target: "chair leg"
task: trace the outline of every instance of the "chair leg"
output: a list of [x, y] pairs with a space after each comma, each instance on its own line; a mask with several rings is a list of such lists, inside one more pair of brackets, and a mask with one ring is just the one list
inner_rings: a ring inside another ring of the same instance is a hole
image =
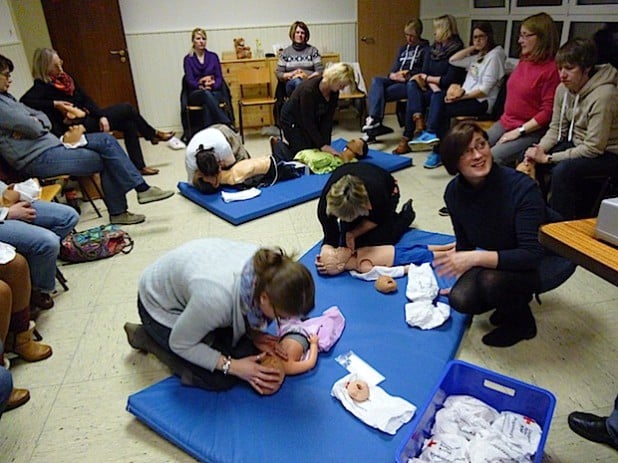
[[239, 116], [239, 120], [241, 139], [242, 143], [244, 144], [245, 141], [244, 136], [243, 117], [242, 109], [242, 105], [239, 101], [238, 108]]
[[[86, 197], [87, 201], [91, 204], [95, 211], [98, 217], [101, 218], [102, 216], [94, 201], [88, 192], [83, 182], [84, 177], [78, 177], [78, 182], [82, 191], [82, 194]], [[91, 180], [98, 192], [100, 193], [98, 186], [95, 181], [90, 177], [86, 177]]]
[[191, 111], [187, 108], [189, 107], [185, 107], [186, 116], [188, 132], [187, 137], [189, 141], [192, 138], [193, 132], [191, 120]]
[[68, 285], [67, 284], [67, 280], [62, 273], [59, 268], [56, 268], [56, 278], [62, 287], [63, 287], [64, 291], [68, 291], [69, 289]]

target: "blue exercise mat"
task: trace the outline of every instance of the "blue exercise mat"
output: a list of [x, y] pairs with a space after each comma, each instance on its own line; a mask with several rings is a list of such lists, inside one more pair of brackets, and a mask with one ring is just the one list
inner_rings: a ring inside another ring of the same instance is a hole
[[[248, 200], [225, 203], [222, 199], [220, 193], [214, 194], [204, 194], [187, 182], [179, 182], [177, 186], [182, 195], [216, 215], [233, 224], [238, 225], [286, 208], [317, 198], [320, 194], [328, 178], [328, 174], [323, 175], [304, 175], [297, 179], [279, 182], [269, 187], [261, 188], [261, 194], [255, 198]], [[409, 157], [393, 155], [370, 149], [367, 156], [362, 162], [370, 162], [381, 167], [390, 172], [396, 171], [412, 165], [412, 161]], [[332, 146], [338, 150], [343, 150], [347, 142], [342, 137], [333, 142]]]
[[[333, 277], [317, 276], [313, 262], [321, 247], [319, 242], [300, 259], [312, 271], [316, 281], [316, 306], [311, 315], [319, 315], [330, 306], [337, 305], [346, 319], [346, 327], [337, 344], [327, 353], [320, 353], [316, 368], [302, 375], [287, 377], [280, 391], [269, 397], [260, 396], [247, 386], [241, 385], [225, 392], [213, 392], [181, 386], [178, 377], [170, 377], [128, 397], [127, 410], [155, 431], [200, 461], [217, 463], [246, 462], [292, 462], [299, 463], [320, 461], [391, 462], [403, 438], [411, 432], [412, 419], [392, 436], [365, 425], [345, 409], [338, 400], [330, 396], [331, 386], [348, 372], [333, 359], [338, 355], [352, 350], [386, 377], [380, 385], [389, 394], [402, 397], [422, 409], [442, 374], [447, 362], [454, 357], [465, 330], [467, 317], [453, 311], [449, 320], [441, 327], [426, 331], [410, 327], [405, 323], [404, 312], [406, 278], [398, 279], [399, 291], [388, 295], [377, 292], [372, 282], [366, 282], [344, 275]], [[411, 243], [428, 244], [446, 244], [454, 239], [450, 236], [411, 229], [402, 239]], [[441, 287], [449, 287], [453, 281], [437, 278]]]

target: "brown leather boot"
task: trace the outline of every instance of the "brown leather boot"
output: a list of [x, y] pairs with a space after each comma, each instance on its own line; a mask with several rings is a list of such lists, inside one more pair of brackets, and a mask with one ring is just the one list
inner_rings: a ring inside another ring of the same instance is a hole
[[24, 404], [30, 400], [30, 395], [28, 390], [26, 389], [13, 388], [10, 395], [6, 405], [5, 412], [19, 407]]
[[408, 144], [409, 140], [410, 139], [404, 136], [400, 139], [400, 141], [398, 145], [391, 153], [400, 155], [409, 153], [412, 151], [409, 146]]
[[40, 361], [49, 357], [52, 355], [52, 348], [48, 345], [33, 340], [33, 333], [36, 325], [31, 321], [28, 330], [18, 333], [14, 333], [14, 337], [11, 344], [9, 344], [9, 338], [12, 336], [7, 336], [7, 345], [5, 350], [15, 353], [24, 360], [28, 362], [33, 362]]
[[417, 113], [413, 115], [413, 119], [415, 126], [413, 137], [414, 138], [418, 137], [425, 129], [425, 125], [424, 118], [422, 114]]

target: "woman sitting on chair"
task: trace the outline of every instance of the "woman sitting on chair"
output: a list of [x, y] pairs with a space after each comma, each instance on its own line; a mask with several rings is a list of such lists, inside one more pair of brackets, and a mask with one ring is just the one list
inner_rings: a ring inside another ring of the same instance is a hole
[[214, 123], [233, 124], [230, 119], [219, 105], [224, 98], [223, 89], [224, 85], [220, 62], [217, 54], [206, 49], [207, 35], [205, 30], [201, 28], [195, 28], [192, 32], [192, 50], [185, 56], [183, 64], [185, 76], [185, 82], [189, 91], [188, 104], [203, 106], [203, 127], [208, 127]]
[[165, 132], [155, 129], [128, 103], [117, 104], [101, 109], [62, 67], [63, 61], [55, 50], [48, 48], [35, 50], [33, 61], [33, 70], [34, 84], [22, 97], [20, 101], [29, 107], [45, 112], [52, 124], [51, 132], [58, 137], [62, 136], [70, 126], [81, 124], [85, 127], [87, 133], [116, 131], [123, 132], [126, 149], [130, 159], [142, 175], [156, 175], [160, 170], [146, 166], [139, 139], [140, 134], [153, 144], [171, 140], [174, 136], [174, 132]]

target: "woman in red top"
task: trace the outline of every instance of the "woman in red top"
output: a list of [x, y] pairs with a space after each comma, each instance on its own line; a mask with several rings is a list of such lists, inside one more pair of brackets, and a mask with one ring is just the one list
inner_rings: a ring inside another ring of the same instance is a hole
[[554, 58], [559, 45], [558, 31], [551, 17], [545, 13], [539, 13], [525, 19], [521, 25], [518, 42], [521, 48], [520, 60], [508, 80], [504, 112], [500, 119], [488, 131], [489, 142], [492, 147], [492, 153], [496, 163], [506, 165], [515, 165], [518, 158], [526, 148], [538, 142], [547, 129], [552, 115], [554, 93], [559, 83], [559, 76]]

